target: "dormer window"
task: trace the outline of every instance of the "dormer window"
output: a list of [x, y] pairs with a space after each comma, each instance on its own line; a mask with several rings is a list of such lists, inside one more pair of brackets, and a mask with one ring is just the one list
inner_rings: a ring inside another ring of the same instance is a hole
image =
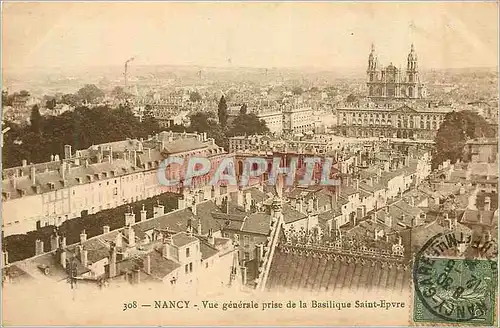
[[91, 175], [87, 175], [87, 179], [88, 178], [90, 182], [93, 182], [93, 176]]
[[95, 173], [97, 174], [94, 174], [96, 180], [99, 180], [100, 176], [99, 177], [99, 173]]
[[82, 181], [81, 177], [76, 177], [76, 180], [79, 185], [80, 183], [81, 185]]
[[107, 172], [103, 172], [103, 174], [102, 172], [103, 178], [107, 178], [108, 177], [108, 173]]
[[54, 190], [55, 188], [55, 183], [51, 182], [49, 182], [48, 185], [50, 190]]
[[25, 196], [26, 194], [26, 190], [22, 189], [18, 189], [18, 191], [20, 195], [21, 196]]

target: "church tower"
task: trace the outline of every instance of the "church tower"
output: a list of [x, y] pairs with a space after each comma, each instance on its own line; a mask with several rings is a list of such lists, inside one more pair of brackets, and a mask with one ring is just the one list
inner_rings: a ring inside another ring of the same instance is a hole
[[407, 58], [407, 62], [406, 81], [408, 85], [407, 92], [407, 96], [410, 98], [420, 98], [419, 86], [418, 63], [417, 59], [417, 55], [415, 51], [414, 45], [412, 43], [410, 52]]
[[367, 74], [368, 80], [367, 84], [369, 92], [369, 96], [375, 96], [375, 84], [378, 80], [378, 73], [377, 75], [378, 64], [377, 57], [376, 57], [374, 44], [372, 43], [371, 47], [371, 51], [368, 58], [368, 63]]

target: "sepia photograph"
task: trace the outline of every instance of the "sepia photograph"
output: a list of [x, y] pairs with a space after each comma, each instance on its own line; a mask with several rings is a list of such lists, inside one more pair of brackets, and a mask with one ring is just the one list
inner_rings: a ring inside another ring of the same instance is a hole
[[2, 187], [1, 218], [2, 326], [498, 326], [498, 97], [499, 7], [497, 1], [408, 1], [142, 2], [2, 1], [2, 130], [1, 141]]

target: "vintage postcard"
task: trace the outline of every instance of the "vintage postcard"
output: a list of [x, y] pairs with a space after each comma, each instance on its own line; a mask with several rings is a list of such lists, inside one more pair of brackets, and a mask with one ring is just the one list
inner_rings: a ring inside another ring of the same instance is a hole
[[498, 326], [498, 2], [20, 2], [2, 2], [2, 326], [208, 326]]

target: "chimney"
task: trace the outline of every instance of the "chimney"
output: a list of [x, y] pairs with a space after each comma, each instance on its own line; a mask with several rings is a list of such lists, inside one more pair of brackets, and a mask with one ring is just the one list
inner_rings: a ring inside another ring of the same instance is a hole
[[65, 250], [61, 249], [60, 252], [60, 264], [65, 270], [66, 268], [66, 264], [67, 254]]
[[414, 207], [415, 207], [415, 197], [413, 196], [412, 195], [410, 199], [411, 203], [411, 206]]
[[24, 159], [22, 161], [22, 167], [26, 167], [27, 165], [27, 161], [28, 160]]
[[142, 208], [140, 212], [140, 218], [141, 222], [146, 221], [147, 217], [147, 211], [145, 210], [145, 206], [143, 203]]
[[308, 201], [308, 207], [307, 211], [309, 212], [313, 212], [314, 208], [314, 202], [313, 198], [310, 198]]
[[87, 235], [85, 231], [86, 230], [83, 230], [80, 235], [80, 243], [84, 243], [87, 239]]
[[245, 195], [245, 212], [250, 212], [251, 208], [252, 200], [251, 193], [249, 192], [248, 191]]
[[178, 209], [185, 209], [186, 203], [184, 196], [181, 196], [178, 200]]
[[35, 243], [35, 255], [39, 255], [44, 253], [44, 242], [39, 239], [37, 239]]
[[491, 198], [487, 196], [486, 198], [485, 196], [484, 205], [484, 211], [491, 211]]
[[240, 187], [237, 192], [237, 205], [241, 207], [245, 206], [244, 205], [244, 198], [243, 191]]
[[65, 180], [66, 168], [66, 163], [63, 161], [62, 160], [60, 167], [59, 172], [62, 178], [62, 180]]
[[116, 276], [116, 272], [117, 268], [116, 266], [117, 254], [116, 250], [115, 245], [111, 245], [110, 251], [109, 268], [109, 278], [112, 278]]
[[59, 247], [59, 237], [56, 232], [50, 237], [51, 248], [51, 252], [56, 251]]
[[136, 245], [135, 240], [135, 233], [134, 229], [130, 226], [128, 226], [124, 228], [124, 232], [126, 236], [128, 241], [128, 245], [129, 247], [133, 247]]
[[191, 211], [195, 217], [197, 214], [197, 203], [194, 199], [191, 208], [190, 206]]
[[36, 169], [34, 165], [32, 167], [31, 165], [30, 172], [30, 176], [32, 183], [32, 185], [35, 185], [36, 183]]
[[202, 233], [201, 228], [201, 220], [202, 219], [198, 220], [198, 226], [196, 230], [196, 231], [198, 234], [199, 235], [203, 234]]
[[104, 226], [103, 227], [103, 234], [106, 234], [110, 232], [110, 226], [106, 225]]
[[144, 267], [145, 271], [147, 274], [151, 274], [151, 259], [149, 254], [148, 254], [145, 259], [144, 263]]
[[132, 209], [129, 205], [128, 211], [125, 214], [125, 226], [129, 226], [134, 224], [135, 222], [135, 214], [134, 214]]
[[87, 267], [88, 263], [88, 251], [81, 246], [80, 247], [80, 261], [84, 267]]
[[404, 225], [405, 221], [405, 214], [402, 214], [401, 217], [401, 221]]
[[164, 206], [159, 204], [159, 201], [156, 206], [153, 207], [153, 216], [154, 218], [159, 217], [164, 215]]
[[215, 245], [215, 237], [213, 235], [213, 230], [211, 229], [209, 229], [208, 236], [208, 243], [213, 246]]
[[72, 149], [71, 145], [64, 145], [64, 159], [70, 159], [72, 156]]
[[67, 244], [66, 246], [66, 237], [62, 236], [61, 237], [60, 246], [62, 249], [66, 248]]
[[4, 250], [3, 249], [2, 255], [3, 253], [2, 262], [2, 267], [4, 267], [9, 264], [8, 257], [8, 251]]

